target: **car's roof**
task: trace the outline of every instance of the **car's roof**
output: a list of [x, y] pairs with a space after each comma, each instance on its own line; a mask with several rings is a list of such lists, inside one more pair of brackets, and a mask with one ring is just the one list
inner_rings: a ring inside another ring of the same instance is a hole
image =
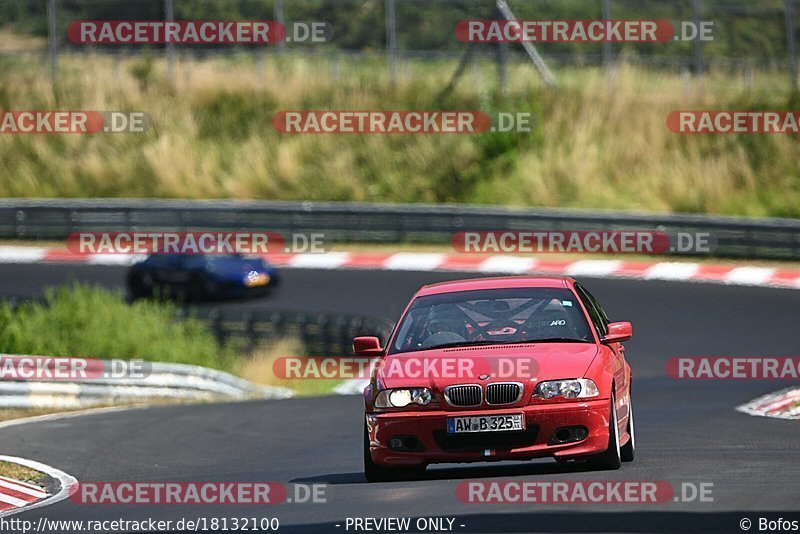
[[465, 291], [491, 289], [520, 288], [564, 288], [571, 287], [574, 283], [574, 279], [567, 277], [521, 276], [513, 276], [509, 277], [489, 277], [459, 280], [439, 283], [424, 286], [416, 295], [420, 296]]

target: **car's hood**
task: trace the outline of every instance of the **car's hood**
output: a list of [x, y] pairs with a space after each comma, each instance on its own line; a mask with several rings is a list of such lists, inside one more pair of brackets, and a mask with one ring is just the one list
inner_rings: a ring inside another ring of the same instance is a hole
[[233, 278], [238, 279], [250, 272], [254, 271], [260, 274], [268, 272], [264, 267], [260, 259], [238, 258], [218, 258], [209, 263], [208, 271], [220, 278]]
[[594, 343], [535, 343], [515, 345], [491, 345], [429, 350], [390, 355], [384, 358], [376, 372], [376, 377], [383, 388], [414, 386], [431, 386], [441, 391], [446, 385], [510, 381], [526, 383], [552, 379], [579, 378], [584, 376], [599, 350]]

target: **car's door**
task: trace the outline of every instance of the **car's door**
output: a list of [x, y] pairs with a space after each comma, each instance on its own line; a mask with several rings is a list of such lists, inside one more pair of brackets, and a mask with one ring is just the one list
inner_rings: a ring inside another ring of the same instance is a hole
[[181, 256], [176, 254], [161, 254], [151, 257], [151, 268], [152, 275], [155, 281], [160, 284], [167, 284], [172, 285], [181, 282], [181, 273], [182, 267]]

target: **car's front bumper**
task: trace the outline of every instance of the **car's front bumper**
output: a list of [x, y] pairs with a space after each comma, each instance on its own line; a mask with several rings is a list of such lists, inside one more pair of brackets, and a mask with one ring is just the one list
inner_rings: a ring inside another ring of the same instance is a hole
[[[371, 456], [374, 462], [385, 466], [416, 465], [449, 462], [468, 462], [502, 460], [524, 460], [542, 457], [565, 459], [585, 457], [605, 451], [608, 447], [610, 406], [608, 399], [594, 399], [586, 402], [567, 402], [519, 407], [480, 409], [466, 411], [424, 410], [367, 414], [366, 419]], [[447, 417], [523, 413], [527, 429], [523, 432], [488, 432], [471, 434], [447, 435]], [[588, 436], [580, 441], [560, 444], [553, 442], [553, 435], [558, 429], [581, 426], [587, 428]], [[419, 447], [413, 451], [390, 450], [388, 443], [392, 437], [406, 438], [410, 436], [417, 438]]]

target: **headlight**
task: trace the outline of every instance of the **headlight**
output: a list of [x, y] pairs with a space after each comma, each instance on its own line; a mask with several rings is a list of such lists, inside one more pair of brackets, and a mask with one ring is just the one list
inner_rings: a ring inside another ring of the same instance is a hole
[[536, 387], [533, 396], [545, 399], [549, 399], [560, 396], [566, 398], [576, 398], [595, 397], [599, 395], [599, 390], [594, 382], [589, 379], [575, 379], [573, 380], [560, 380], [540, 382]]
[[430, 404], [432, 400], [432, 396], [431, 391], [427, 388], [410, 388], [406, 389], [389, 389], [380, 391], [376, 397], [375, 406], [381, 408], [405, 407], [411, 404], [424, 405]]

